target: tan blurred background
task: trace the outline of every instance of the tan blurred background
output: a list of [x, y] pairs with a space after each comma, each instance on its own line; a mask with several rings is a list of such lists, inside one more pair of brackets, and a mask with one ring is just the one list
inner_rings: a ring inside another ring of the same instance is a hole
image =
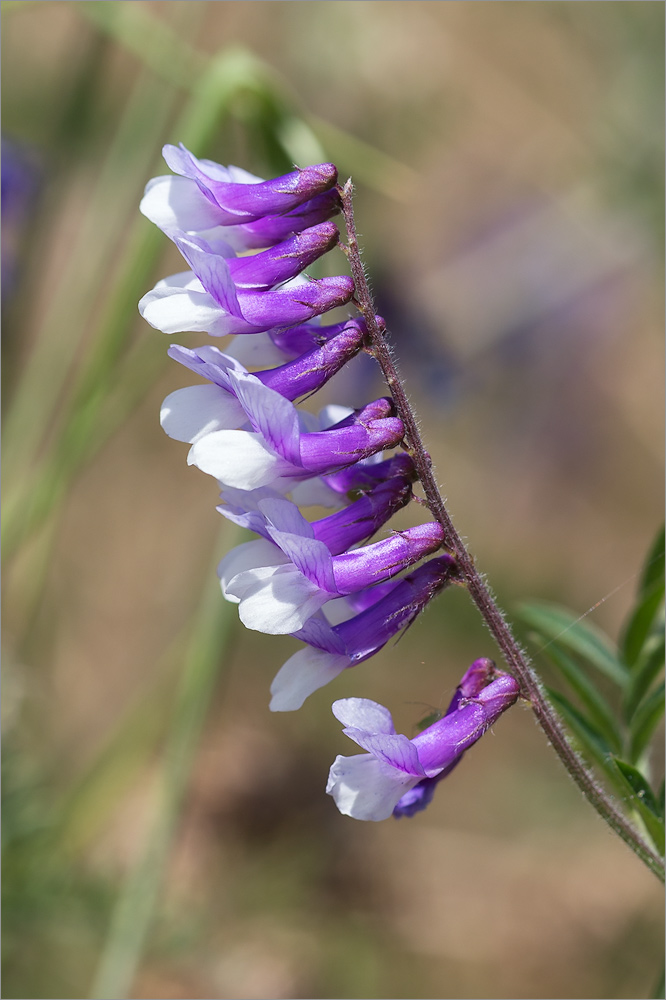
[[[520, 600], [544, 597], [585, 613], [616, 638], [663, 507], [663, 4], [650, 2], [281, 2], [123, 2], [103, 7], [140, 8], [207, 55], [241, 45], [265, 63], [290, 114], [274, 125], [272, 108], [241, 92], [203, 155], [265, 174], [276, 157], [321, 152], [357, 183], [356, 213], [379, 311], [387, 318], [398, 358], [455, 520], [509, 615]], [[272, 716], [267, 709], [269, 681], [297, 643], [235, 630], [228, 663], [212, 699], [132, 996], [148, 998], [648, 997], [659, 975], [663, 903], [658, 883], [583, 802], [523, 708], [509, 713], [442, 786], [428, 811], [411, 820], [364, 825], [340, 816], [323, 789], [334, 754], [353, 752], [329, 711], [333, 698], [357, 694], [384, 703], [407, 734], [431, 706], [443, 708], [467, 663], [494, 648], [462, 593], [446, 593], [401, 641], [309, 700], [296, 715]], [[5, 719], [9, 831], [5, 997], [85, 997], [89, 993], [117, 892], [149, 838], [183, 641], [214, 563], [225, 551], [213, 483], [185, 464], [186, 449], [163, 436], [157, 418], [161, 398], [188, 378], [163, 362], [166, 339], [135, 316], [120, 323], [127, 340], [125, 360], [107, 381], [104, 440], [71, 478], [57, 511], [15, 552], [4, 577]], [[175, 142], [186, 85], [165, 82], [157, 34], [123, 37], [86, 1], [7, 4], [3, 19], [3, 136], [19, 146], [34, 184], [15, 239], [17, 258], [5, 302], [5, 405], [11, 407], [28, 368], [43, 357], [35, 398], [43, 398], [65, 345], [71, 352], [60, 407], [91, 349], [131, 238], [150, 229], [135, 208], [164, 141]], [[382, 392], [372, 368], [361, 363], [333, 383], [329, 397], [357, 406]], [[145, 103], [145, 127], [117, 139], [132, 101]], [[143, 290], [177, 267], [165, 244]], [[104, 175], [113, 136], [123, 169]], [[160, 102], [161, 120], [151, 117], [150, 87]], [[32, 433], [30, 410], [13, 434]]]

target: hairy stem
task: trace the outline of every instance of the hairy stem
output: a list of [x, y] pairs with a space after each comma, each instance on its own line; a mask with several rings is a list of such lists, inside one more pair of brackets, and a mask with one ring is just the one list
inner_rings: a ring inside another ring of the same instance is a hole
[[381, 368], [393, 396], [397, 412], [405, 425], [405, 440], [410, 450], [431, 514], [441, 525], [445, 534], [445, 546], [457, 559], [461, 579], [465, 582], [470, 595], [498, 646], [509, 669], [520, 683], [522, 696], [530, 703], [538, 722], [561, 761], [586, 798], [609, 825], [659, 878], [664, 882], [664, 862], [645, 841], [612, 800], [570, 744], [567, 734], [546, 695], [538, 677], [528, 658], [515, 639], [511, 629], [453, 524], [433, 474], [430, 457], [424, 447], [414, 412], [409, 402], [385, 338], [385, 331], [378, 321], [361, 260], [353, 213], [351, 180], [340, 189], [347, 239], [346, 251], [355, 285], [355, 302], [367, 325], [369, 345]]

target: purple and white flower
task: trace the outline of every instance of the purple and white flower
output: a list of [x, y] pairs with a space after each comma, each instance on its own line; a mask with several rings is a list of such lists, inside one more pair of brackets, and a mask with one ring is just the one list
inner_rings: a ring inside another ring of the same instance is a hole
[[253, 430], [217, 430], [199, 437], [190, 450], [187, 462], [217, 479], [221, 485], [250, 491], [268, 485], [281, 491], [289, 488], [291, 482], [332, 473], [399, 443], [404, 433], [402, 421], [395, 416], [392, 401], [384, 397], [328, 426], [329, 410], [323, 411], [318, 422], [312, 415], [299, 412], [289, 400], [251, 375], [229, 370], [229, 383]]
[[354, 698], [338, 700], [332, 706], [333, 713], [344, 726], [343, 732], [367, 752], [353, 757], [338, 756], [331, 767], [326, 792], [333, 796], [340, 812], [355, 819], [380, 821], [392, 815], [412, 815], [425, 807], [431, 799], [436, 782], [451, 772], [463, 755], [518, 698], [519, 684], [511, 675], [497, 672], [491, 660], [476, 660], [464, 676], [445, 716], [411, 739], [395, 731], [391, 714], [386, 708], [368, 699]]
[[246, 627], [270, 634], [288, 634], [300, 629], [313, 614], [331, 600], [357, 592], [393, 577], [443, 545], [443, 529], [435, 522], [402, 531], [372, 544], [333, 555], [323, 540], [314, 537], [314, 531], [292, 502], [280, 499], [265, 499], [257, 505], [265, 520], [265, 530], [273, 545], [263, 540], [243, 546], [242, 570], [238, 568], [238, 553], [234, 549], [220, 564], [219, 573], [225, 598], [239, 603], [239, 615]]
[[337, 172], [333, 164], [324, 164], [291, 173], [267, 182], [238, 167], [223, 167], [211, 161], [198, 159], [183, 147], [167, 145], [163, 151], [166, 162], [176, 175], [161, 176], [150, 180], [140, 205], [141, 212], [173, 239], [176, 232], [203, 233], [223, 239], [237, 251], [269, 247], [296, 233], [328, 219], [340, 210], [340, 200], [336, 188]]
[[345, 670], [371, 658], [394, 636], [412, 623], [433, 597], [455, 578], [457, 567], [454, 559], [447, 554], [430, 560], [402, 579], [377, 585], [348, 596], [345, 602], [355, 614], [332, 626], [322, 612], [310, 617], [300, 629], [291, 634], [309, 644], [291, 656], [278, 672], [271, 686], [272, 699], [270, 705], [271, 711], [291, 711], [300, 708], [308, 696], [331, 681]]
[[365, 332], [364, 324], [351, 319], [336, 336], [293, 361], [251, 376], [242, 364], [213, 346], [207, 345], [193, 350], [174, 344], [167, 351], [172, 358], [208, 380], [210, 384], [192, 386], [174, 391], [164, 401], [161, 412], [162, 427], [168, 435], [178, 440], [193, 443], [206, 434], [216, 430], [241, 428], [251, 422], [237, 396], [236, 385], [230, 377], [230, 371], [253, 378], [290, 401], [318, 390], [360, 350]]

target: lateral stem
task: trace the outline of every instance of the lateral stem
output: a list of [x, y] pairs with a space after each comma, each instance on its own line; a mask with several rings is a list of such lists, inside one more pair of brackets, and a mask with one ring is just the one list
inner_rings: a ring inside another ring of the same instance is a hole
[[385, 330], [376, 317], [372, 298], [360, 256], [352, 203], [353, 185], [349, 179], [344, 186], [338, 188], [341, 198], [347, 238], [346, 252], [355, 285], [354, 301], [366, 324], [371, 352], [378, 362], [392, 393], [397, 412], [405, 427], [405, 440], [411, 452], [428, 508], [444, 530], [444, 545], [457, 560], [460, 574], [476, 607], [496, 642], [508, 667], [520, 684], [522, 697], [529, 702], [538, 722], [558, 757], [586, 798], [604, 820], [663, 883], [664, 879], [664, 860], [656, 853], [619, 809], [572, 746], [558, 716], [549, 702], [535, 669], [515, 638], [509, 625], [456, 529], [447, 510], [432, 470], [432, 462], [423, 444], [415, 414], [406, 393], [385, 337]]

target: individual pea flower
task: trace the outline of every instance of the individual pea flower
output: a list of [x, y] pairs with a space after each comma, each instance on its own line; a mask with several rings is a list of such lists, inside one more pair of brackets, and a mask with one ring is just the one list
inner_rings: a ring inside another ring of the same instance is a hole
[[187, 463], [216, 478], [222, 485], [250, 491], [263, 486], [289, 490], [291, 482], [332, 473], [400, 442], [404, 434], [403, 422], [395, 416], [392, 399], [381, 398], [331, 424], [327, 423], [330, 410], [324, 410], [318, 421], [313, 415], [299, 412], [289, 400], [254, 377], [229, 370], [229, 382], [252, 427], [252, 431], [230, 429], [214, 431], [198, 438], [190, 450]]
[[294, 360], [251, 376], [242, 364], [213, 346], [206, 345], [193, 350], [174, 344], [167, 350], [171, 358], [208, 380], [209, 385], [196, 385], [176, 390], [165, 399], [161, 411], [162, 427], [168, 435], [178, 440], [193, 443], [205, 434], [215, 430], [240, 428], [249, 423], [247, 415], [237, 397], [235, 386], [229, 375], [231, 371], [253, 378], [291, 401], [317, 391], [359, 351], [365, 334], [365, 325], [356, 319], [344, 324], [338, 334]]
[[[219, 572], [225, 597], [239, 603], [239, 615], [246, 627], [270, 634], [288, 634], [300, 629], [313, 614], [331, 600], [358, 592], [395, 576], [427, 555], [441, 547], [444, 535], [441, 524], [434, 522], [393, 533], [389, 537], [368, 545], [333, 555], [325, 542], [314, 537], [314, 531], [293, 503], [280, 499], [266, 499], [259, 504], [271, 542], [258, 542], [250, 555], [248, 548], [243, 552], [242, 567], [238, 566], [238, 554], [234, 550], [221, 562]], [[345, 549], [352, 545], [353, 530]]]
[[[272, 699], [270, 705], [271, 711], [291, 711], [300, 708], [308, 696], [334, 679], [345, 670], [363, 662], [373, 656], [394, 636], [411, 624], [434, 596], [456, 578], [457, 564], [452, 556], [444, 554], [430, 560], [403, 578], [373, 586], [348, 596], [343, 602], [334, 601], [308, 619], [302, 628], [291, 634], [309, 645], [291, 656], [279, 670], [271, 686]], [[332, 625], [326, 616], [331, 606], [343, 603], [345, 621]]]
[[368, 752], [354, 757], [338, 756], [331, 767], [326, 792], [333, 797], [340, 812], [355, 819], [379, 821], [391, 816], [410, 816], [426, 807], [432, 798], [436, 783], [451, 772], [466, 752], [519, 697], [519, 685], [515, 678], [497, 670], [491, 660], [481, 659], [474, 662], [465, 674], [444, 717], [426, 728], [411, 740], [395, 731], [391, 714], [386, 708], [369, 699], [353, 698], [338, 700], [332, 706], [333, 713], [344, 726], [343, 733]]
[[337, 171], [334, 165], [327, 163], [296, 170], [280, 177], [266, 181], [238, 167], [224, 167], [211, 161], [197, 158], [182, 145], [178, 147], [168, 144], [163, 147], [163, 158], [176, 175], [160, 176], [149, 181], [140, 206], [142, 213], [170, 236], [177, 230], [193, 233], [214, 230], [240, 250], [269, 246], [317, 222], [323, 221], [340, 210], [340, 200], [336, 189]]
[[234, 258], [232, 249], [225, 243], [213, 244], [199, 237], [177, 234], [175, 241], [191, 269], [161, 280], [139, 301], [139, 311], [149, 324], [167, 334], [189, 331], [207, 332], [213, 336], [233, 334], [255, 334], [275, 328], [300, 324], [349, 301], [353, 292], [353, 280], [346, 275], [317, 279], [309, 278], [302, 273], [305, 268], [334, 245], [339, 237], [334, 223], [324, 223], [292, 238], [269, 250], [248, 257]]

